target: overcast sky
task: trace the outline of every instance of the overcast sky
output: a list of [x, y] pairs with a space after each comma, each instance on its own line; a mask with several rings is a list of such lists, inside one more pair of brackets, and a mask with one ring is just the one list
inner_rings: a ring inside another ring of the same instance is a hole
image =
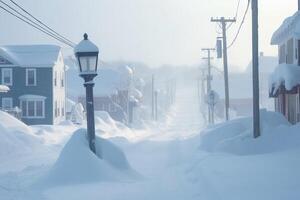
[[[201, 62], [201, 47], [214, 47], [216, 35], [216, 24], [210, 22], [210, 17], [223, 16], [234, 17], [238, 0], [84, 0], [15, 0], [34, 15], [59, 32], [75, 42], [80, 41], [84, 32], [88, 33], [90, 38], [101, 48], [101, 59], [108, 61], [115, 60], [122, 60], [139, 61], [155, 67], [165, 64], [180, 65], [192, 65]], [[260, 28], [260, 51], [264, 51], [266, 55], [277, 55], [277, 48], [270, 45], [271, 35], [287, 16], [292, 15], [297, 9], [297, 0], [259, 0]], [[0, 37], [0, 44], [17, 44], [48, 43], [61, 44], [37, 31], [0, 10], [0, 22], [1, 26]], [[229, 64], [245, 68], [251, 57], [251, 10], [250, 8], [246, 21], [235, 46], [229, 50]], [[233, 39], [247, 4], [247, 0], [241, 0], [237, 24], [228, 31], [228, 44]], [[72, 51], [64, 45], [65, 55]]]

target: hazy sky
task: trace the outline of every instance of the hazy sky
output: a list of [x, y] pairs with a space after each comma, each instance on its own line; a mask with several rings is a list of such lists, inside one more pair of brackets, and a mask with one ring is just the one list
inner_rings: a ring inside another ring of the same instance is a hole
[[[44, 22], [75, 42], [80, 41], [83, 33], [87, 32], [92, 40], [100, 47], [102, 60], [125, 60], [140, 61], [154, 67], [165, 64], [181, 65], [185, 64], [192, 65], [201, 62], [201, 47], [214, 47], [216, 35], [216, 24], [210, 22], [210, 16], [223, 16], [234, 17], [238, 0], [84, 0], [15, 0]], [[277, 48], [270, 45], [270, 39], [273, 32], [282, 22], [284, 18], [293, 14], [297, 9], [297, 0], [259, 0], [260, 28], [260, 51], [264, 51], [266, 55], [277, 55]], [[0, 39], [0, 44], [59, 43], [37, 31], [0, 10], [0, 22], [1, 26]], [[250, 60], [251, 56], [251, 10], [250, 8], [247, 18], [236, 45], [229, 52], [229, 63], [244, 68]], [[228, 31], [228, 44], [236, 32], [248, 0], [241, 0], [241, 4], [237, 24]], [[64, 46], [65, 54], [71, 53], [70, 49]]]

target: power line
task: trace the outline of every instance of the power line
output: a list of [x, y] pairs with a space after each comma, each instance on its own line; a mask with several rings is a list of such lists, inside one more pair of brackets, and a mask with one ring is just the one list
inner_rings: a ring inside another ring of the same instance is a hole
[[6, 8], [2, 6], [0, 6], [0, 8], [27, 24], [42, 32], [55, 39], [73, 48], [74, 46], [74, 45], [56, 35], [30, 19], [16, 10], [6, 3], [1, 0], [0, 1], [1, 3], [5, 5], [5, 6], [9, 8], [9, 9]]
[[68, 39], [57, 32], [50, 27], [48, 26], [39, 19], [35, 17], [21, 6], [19, 4], [12, 0], [9, 1], [11, 2], [20, 9], [28, 15], [34, 19], [45, 27], [47, 28], [62, 38], [68, 42], [72, 44], [74, 44], [73, 42]]
[[[237, 9], [236, 7], [235, 17], [233, 18], [237, 19], [239, 11], [241, 0], [238, 0]], [[228, 25], [227, 30], [231, 29], [229, 28], [234, 24], [232, 21], [232, 23]]]
[[233, 40], [227, 48], [228, 49], [232, 47], [235, 43], [240, 33], [242, 27], [245, 21], [250, 5], [250, 0], [248, 0], [247, 8], [246, 9], [242, 20], [238, 30]]
[[54, 35], [45, 31], [37, 26], [27, 21], [21, 17], [10, 11], [2, 6], [0, 6], [0, 8], [7, 12], [8, 13], [12, 15], [22, 21], [33, 27], [38, 30], [57, 40], [61, 42], [66, 44], [67, 45], [71, 47], [73, 47], [73, 46], [69, 44], [64, 42], [65, 41], [62, 41]]

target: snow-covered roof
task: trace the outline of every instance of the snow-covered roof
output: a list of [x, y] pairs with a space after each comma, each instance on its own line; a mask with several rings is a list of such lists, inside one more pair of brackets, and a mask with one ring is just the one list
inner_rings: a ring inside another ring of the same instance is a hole
[[5, 93], [9, 91], [10, 90], [8, 86], [4, 85], [0, 85], [0, 93]]
[[99, 50], [97, 46], [89, 40], [87, 34], [84, 34], [84, 38], [79, 44], [75, 46], [74, 51], [75, 53], [86, 52], [98, 52]]
[[6, 46], [0, 46], [0, 56], [12, 63], [13, 65], [23, 67], [53, 67], [57, 61], [61, 50], [61, 47], [54, 45], [8, 45]]
[[299, 66], [295, 65], [285, 64], [279, 64], [274, 71], [270, 76], [269, 81], [269, 86], [270, 92], [273, 96], [281, 86], [284, 86], [287, 91], [288, 91], [292, 90], [295, 86], [300, 85], [300, 70]]
[[297, 11], [293, 16], [286, 18], [282, 24], [274, 33], [272, 37], [271, 42], [272, 45], [276, 45], [280, 44], [284, 42], [288, 39], [293, 38], [300, 39], [300, 11]]
[[143, 95], [138, 89], [134, 88], [131, 90], [131, 92], [132, 96], [136, 98], [136, 99], [140, 99], [144, 96]]
[[128, 77], [132, 75], [133, 73], [132, 67], [131, 69], [129, 66], [125, 65], [126, 66], [122, 66], [119, 68], [119, 72], [123, 75]]
[[[275, 68], [278, 64], [278, 58], [274, 56], [260, 56], [259, 59], [259, 70], [260, 74], [271, 74], [273, 72]], [[250, 74], [252, 74], [252, 63], [251, 61], [247, 67], [246, 72]]]

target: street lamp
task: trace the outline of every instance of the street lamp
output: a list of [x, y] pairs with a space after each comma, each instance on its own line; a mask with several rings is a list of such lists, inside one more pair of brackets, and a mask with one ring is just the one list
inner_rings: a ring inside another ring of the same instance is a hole
[[88, 138], [89, 146], [92, 152], [96, 153], [95, 140], [95, 132], [94, 113], [94, 109], [93, 90], [94, 84], [93, 79], [97, 76], [97, 72], [98, 56], [99, 52], [98, 47], [94, 44], [88, 39], [88, 36], [85, 32], [84, 36], [84, 40], [82, 40], [79, 44], [75, 46], [74, 52], [76, 57], [77, 57], [79, 68], [79, 76], [83, 78], [85, 83], [84, 82], [84, 86], [86, 89], [86, 99], [87, 121], [87, 134]]

